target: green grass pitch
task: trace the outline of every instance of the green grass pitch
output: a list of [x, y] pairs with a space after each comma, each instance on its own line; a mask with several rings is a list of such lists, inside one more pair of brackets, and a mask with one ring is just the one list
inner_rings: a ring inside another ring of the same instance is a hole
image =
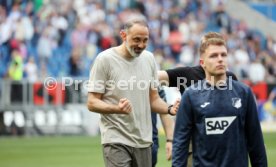
[[[0, 167], [102, 167], [104, 166], [103, 162], [101, 145], [100, 144], [100, 137], [77, 136], [54, 136], [50, 137], [0, 137]], [[268, 158], [269, 166], [273, 166], [273, 164], [276, 164], [276, 133], [265, 133], [264, 135]], [[165, 140], [164, 136], [160, 136], [160, 146], [158, 158], [158, 162], [157, 167], [169, 167], [171, 166], [170, 162], [166, 161], [165, 157], [165, 153], [164, 144]]]

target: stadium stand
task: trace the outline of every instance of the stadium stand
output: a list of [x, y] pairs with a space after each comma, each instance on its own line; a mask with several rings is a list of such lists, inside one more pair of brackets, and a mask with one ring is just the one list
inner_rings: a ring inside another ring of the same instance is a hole
[[276, 21], [276, 1], [269, 0], [265, 0], [267, 1], [255, 2], [249, 1], [248, 4], [250, 7], [264, 15], [268, 18], [274, 21], [275, 23]]

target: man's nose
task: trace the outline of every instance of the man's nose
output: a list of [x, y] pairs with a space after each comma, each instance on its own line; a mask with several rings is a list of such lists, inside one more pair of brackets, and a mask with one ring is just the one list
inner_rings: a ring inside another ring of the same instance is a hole
[[218, 58], [221, 62], [223, 59], [223, 55], [221, 54], [219, 54]]
[[144, 42], [140, 42], [138, 45], [139, 48], [144, 48], [146, 45], [146, 43]]

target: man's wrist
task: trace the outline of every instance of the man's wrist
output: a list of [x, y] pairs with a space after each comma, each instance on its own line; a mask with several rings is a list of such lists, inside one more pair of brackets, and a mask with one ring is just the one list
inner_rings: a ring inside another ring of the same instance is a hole
[[166, 139], [166, 142], [171, 142], [172, 144], [173, 140], [174, 139]]
[[172, 115], [173, 116], [175, 115], [171, 113], [171, 109], [173, 106], [174, 105], [169, 105], [168, 108], [168, 114]]

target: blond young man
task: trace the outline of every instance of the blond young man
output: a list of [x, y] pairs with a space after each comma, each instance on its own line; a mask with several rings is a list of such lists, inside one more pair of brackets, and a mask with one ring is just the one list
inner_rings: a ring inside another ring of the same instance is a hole
[[248, 167], [248, 154], [252, 167], [267, 167], [267, 159], [260, 123], [258, 119], [256, 103], [253, 95], [249, 87], [240, 82], [228, 79], [226, 74], [227, 64], [227, 52], [226, 43], [221, 34], [210, 32], [202, 38], [199, 50], [200, 54], [200, 64], [205, 72], [205, 80], [201, 81], [186, 89], [182, 97], [180, 107], [176, 117], [173, 146], [172, 166], [177, 167], [186, 167], [188, 156], [189, 141], [192, 137], [193, 153], [193, 166], [198, 167], [202, 166], [209, 167], [230, 167], [235, 166], [244, 167]]

